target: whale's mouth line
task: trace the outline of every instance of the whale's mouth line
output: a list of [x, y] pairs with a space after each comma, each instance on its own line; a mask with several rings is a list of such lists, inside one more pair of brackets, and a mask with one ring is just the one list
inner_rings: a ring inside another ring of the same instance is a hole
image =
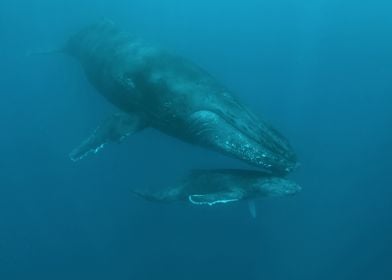
[[283, 136], [275, 129], [268, 124], [260, 120], [250, 112], [244, 109], [245, 111], [244, 115], [235, 116], [220, 110], [210, 110], [211, 112], [216, 114], [230, 126], [234, 130], [241, 134], [248, 139], [254, 142], [256, 146], [263, 150], [266, 157], [280, 158], [282, 163], [284, 161], [292, 167], [288, 168], [293, 171], [298, 165], [296, 156], [293, 152], [291, 146], [285, 137]]

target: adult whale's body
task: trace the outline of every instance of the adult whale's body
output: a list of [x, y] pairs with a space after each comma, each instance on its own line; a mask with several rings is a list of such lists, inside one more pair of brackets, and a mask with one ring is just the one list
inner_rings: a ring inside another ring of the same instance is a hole
[[90, 152], [95, 152], [108, 142], [121, 140], [126, 136], [146, 127], [152, 127], [182, 140], [226, 154], [273, 173], [284, 174], [294, 169], [296, 165], [296, 158], [287, 140], [270, 126], [256, 117], [235, 98], [229, 91], [201, 68], [180, 57], [169, 54], [157, 48], [150, 46], [120, 30], [110, 23], [104, 22], [87, 27], [70, 38], [63, 50], [80, 61], [90, 82], [106, 99], [120, 109], [122, 113], [116, 113], [96, 129], [92, 135], [71, 153], [71, 159], [78, 160]]

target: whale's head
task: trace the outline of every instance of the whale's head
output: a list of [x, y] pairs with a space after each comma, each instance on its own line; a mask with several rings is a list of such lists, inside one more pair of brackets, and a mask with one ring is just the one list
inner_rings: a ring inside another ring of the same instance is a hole
[[257, 180], [253, 187], [253, 192], [255, 196], [274, 196], [272, 197], [281, 196], [291, 196], [298, 193], [303, 189], [299, 185], [292, 181], [283, 178], [275, 177], [270, 178], [265, 178]]

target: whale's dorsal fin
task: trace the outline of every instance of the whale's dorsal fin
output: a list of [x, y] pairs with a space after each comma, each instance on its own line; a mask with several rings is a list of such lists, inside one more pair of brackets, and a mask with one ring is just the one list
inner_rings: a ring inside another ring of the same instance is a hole
[[96, 153], [106, 144], [112, 142], [121, 142], [129, 135], [139, 131], [145, 127], [145, 124], [138, 115], [132, 115], [121, 113], [115, 113], [105, 120], [102, 124], [98, 126], [92, 134], [76, 148], [70, 153], [70, 157], [73, 161], [77, 161], [83, 158], [87, 155], [91, 153]]
[[188, 200], [193, 204], [198, 205], [207, 205], [211, 206], [216, 204], [220, 204], [234, 202], [243, 199], [243, 193], [236, 191], [223, 191], [225, 192], [220, 192], [204, 194], [192, 194], [188, 196]]

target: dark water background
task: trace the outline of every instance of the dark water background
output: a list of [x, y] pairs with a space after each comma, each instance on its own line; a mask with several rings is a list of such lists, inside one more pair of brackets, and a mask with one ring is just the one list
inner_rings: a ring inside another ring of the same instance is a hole
[[[392, 279], [392, 78], [392, 4], [388, 1], [319, 0], [231, 1], [173, 1], [144, 0], [126, 1], [28, 1], [0, 1], [0, 155], [0, 279], [246, 279]], [[99, 154], [73, 164], [67, 154], [92, 131], [99, 122], [114, 110], [89, 86], [77, 62], [61, 55], [25, 57], [26, 50], [58, 47], [71, 33], [104, 17], [108, 17], [127, 30], [197, 62], [238, 94], [244, 103], [271, 122], [288, 137], [298, 153], [302, 167], [290, 176], [304, 187], [297, 197], [259, 201], [257, 219], [251, 219], [245, 204], [226, 205], [213, 208], [200, 208], [183, 205], [155, 205], [132, 197], [130, 188], [164, 187], [178, 179], [188, 168], [225, 167], [245, 167], [242, 163], [180, 142], [150, 129], [131, 137], [122, 145], [109, 146]]]

